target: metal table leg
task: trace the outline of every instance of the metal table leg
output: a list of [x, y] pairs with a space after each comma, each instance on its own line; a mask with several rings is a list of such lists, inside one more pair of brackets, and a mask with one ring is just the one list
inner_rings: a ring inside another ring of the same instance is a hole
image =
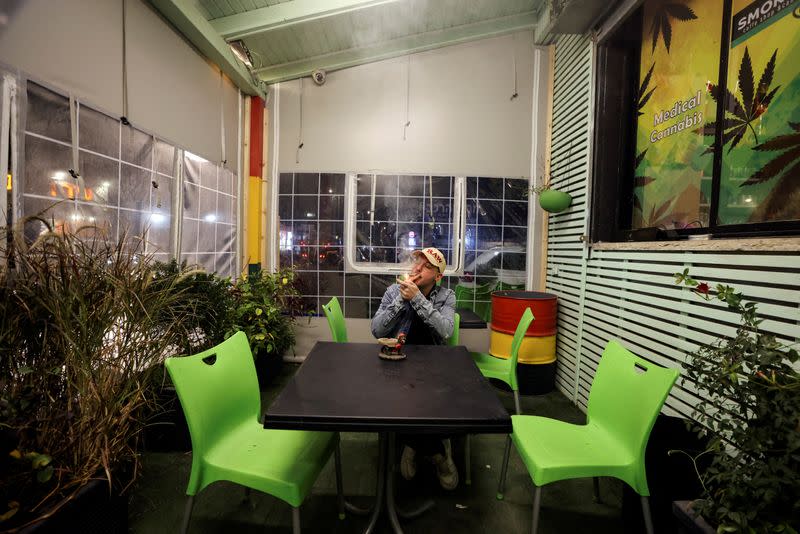
[[387, 440], [384, 433], [379, 433], [379, 447], [378, 470], [376, 489], [376, 497], [373, 506], [370, 521], [365, 531], [365, 534], [371, 534], [376, 531], [377, 522], [384, 502], [384, 491], [386, 483], [386, 473], [385, 473], [387, 462]]

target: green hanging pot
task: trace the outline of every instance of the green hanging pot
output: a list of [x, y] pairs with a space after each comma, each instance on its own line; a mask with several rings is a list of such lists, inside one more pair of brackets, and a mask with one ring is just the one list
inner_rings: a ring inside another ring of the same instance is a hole
[[568, 193], [552, 189], [548, 189], [539, 193], [539, 205], [546, 211], [552, 213], [558, 213], [567, 209], [571, 204], [572, 198]]

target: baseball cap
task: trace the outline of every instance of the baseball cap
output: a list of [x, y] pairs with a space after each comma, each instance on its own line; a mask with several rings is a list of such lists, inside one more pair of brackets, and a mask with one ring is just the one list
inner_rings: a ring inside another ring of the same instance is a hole
[[446, 263], [444, 255], [436, 248], [432, 247], [428, 247], [424, 249], [416, 250], [412, 253], [412, 257], [417, 257], [422, 254], [427, 260], [438, 268], [439, 272], [443, 274], [446, 267]]

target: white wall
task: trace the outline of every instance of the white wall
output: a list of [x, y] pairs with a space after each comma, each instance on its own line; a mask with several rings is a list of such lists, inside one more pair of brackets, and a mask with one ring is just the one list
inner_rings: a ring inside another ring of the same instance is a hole
[[[325, 84], [317, 87], [309, 78], [303, 81], [303, 147], [297, 164], [296, 159], [300, 121], [300, 80], [283, 83], [279, 86], [279, 135], [278, 166], [280, 171], [361, 171], [378, 170], [415, 173], [458, 174], [515, 177], [530, 177], [533, 64], [533, 40], [531, 31], [483, 40], [393, 59], [329, 73]], [[409, 113], [410, 125], [403, 140], [403, 126], [406, 121], [407, 70], [410, 70]], [[514, 89], [515, 53], [518, 97], [511, 100]]]
[[[220, 118], [220, 98], [223, 93], [228, 168], [236, 169], [238, 91], [227, 78], [221, 91], [219, 70], [204, 59], [142, 0], [128, 0], [127, 4], [128, 118], [134, 126], [149, 131], [213, 161], [221, 161]], [[0, 3], [0, 63], [19, 69], [34, 79], [72, 93], [79, 99], [115, 116], [122, 116], [122, 2], [105, 0], [10, 0]]]

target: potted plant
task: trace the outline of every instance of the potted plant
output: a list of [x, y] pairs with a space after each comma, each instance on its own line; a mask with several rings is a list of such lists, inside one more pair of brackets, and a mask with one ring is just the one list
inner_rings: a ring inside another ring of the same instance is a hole
[[243, 331], [247, 334], [256, 364], [259, 380], [263, 387], [279, 370], [283, 354], [294, 345], [295, 339], [294, 328], [294, 318], [305, 313], [302, 297], [296, 286], [295, 274], [289, 269], [282, 269], [274, 273], [260, 270], [237, 280], [233, 287], [233, 306], [231, 310], [231, 319], [228, 325], [227, 337], [239, 331]]
[[[542, 182], [538, 185], [530, 185], [530, 191], [538, 196], [540, 207], [550, 213], [558, 213], [567, 209], [571, 204], [572, 198], [569, 193], [552, 188], [552, 176], [545, 170], [542, 174]], [[569, 166], [571, 158], [572, 144], [570, 144], [566, 159]], [[539, 166], [544, 167], [543, 163], [540, 159]]]
[[544, 183], [533, 188], [533, 192], [538, 195], [540, 207], [550, 213], [558, 213], [564, 211], [571, 205], [572, 199], [570, 194], [560, 190], [552, 189], [550, 184], [550, 180], [546, 178]]
[[[229, 278], [224, 278], [195, 266], [190, 266], [173, 259], [168, 262], [156, 262], [153, 266], [153, 288], [173, 288], [178, 297], [175, 307], [181, 311], [182, 321], [174, 326], [181, 329], [175, 353], [189, 355], [208, 349], [224, 340], [229, 329], [233, 305], [232, 284]], [[156, 401], [153, 405], [153, 411], [145, 416], [147, 424], [142, 435], [143, 448], [149, 451], [187, 451], [191, 449], [191, 442], [186, 419], [171, 381], [162, 364], [152, 375]]]
[[[180, 341], [182, 315], [180, 291], [172, 284], [154, 285], [150, 258], [141, 252], [141, 242], [123, 237], [117, 241], [107, 239], [95, 228], [80, 229], [73, 233], [61, 233], [42, 221], [44, 230], [30, 244], [16, 228], [7, 247], [4, 239], [0, 272], [0, 416], [2, 423], [0, 446], [4, 468], [0, 483], [0, 530], [22, 531], [54, 520], [58, 526], [46, 527], [50, 531], [94, 530], [108, 532], [126, 532], [127, 507], [108, 506], [110, 501], [126, 503], [125, 492], [139, 474], [138, 447], [145, 409], [153, 402], [149, 375]], [[75, 515], [80, 508], [97, 517], [112, 508], [121, 512], [110, 524], [90, 528], [92, 517]], [[100, 497], [91, 504], [77, 507], [76, 502]]]
[[694, 410], [692, 426], [699, 434], [710, 437], [710, 448], [701, 454], [707, 467], [698, 473], [705, 492], [702, 498], [693, 502], [693, 509], [720, 532], [773, 532], [796, 533], [800, 516], [800, 379], [797, 350], [760, 329], [756, 303], [745, 301], [741, 293], [721, 283], [713, 291], [708, 284], [694, 280], [687, 269], [675, 275], [677, 281], [707, 301], [718, 299], [739, 316], [739, 325], [734, 337], [725, 337], [688, 355], [684, 365], [684, 378], [694, 384], [701, 397]]

